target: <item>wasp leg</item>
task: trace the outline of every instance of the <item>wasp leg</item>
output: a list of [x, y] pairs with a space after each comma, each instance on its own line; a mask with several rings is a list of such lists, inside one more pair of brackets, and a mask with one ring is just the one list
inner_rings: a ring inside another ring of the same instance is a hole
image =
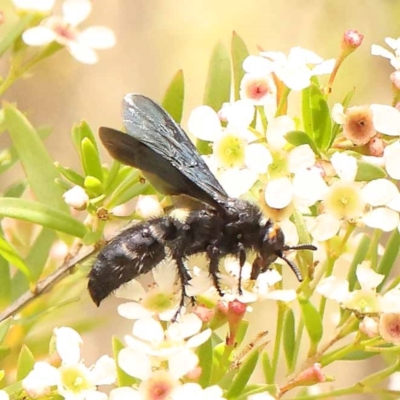
[[219, 267], [220, 253], [218, 247], [214, 246], [215, 245], [210, 245], [207, 249], [207, 255], [210, 262], [209, 267], [209, 273], [212, 279], [213, 283], [214, 286], [221, 298], [224, 294], [220, 286], [218, 273], [219, 275]]
[[[185, 265], [183, 261], [183, 257], [179, 256], [174, 256], [173, 258], [176, 263], [179, 277], [181, 285], [181, 296], [178, 309], [174, 316], [172, 320], [174, 322], [176, 321], [181, 311], [181, 310], [185, 303], [185, 298], [187, 297], [186, 290], [186, 285], [190, 283], [189, 282], [191, 278]], [[191, 298], [192, 303], [193, 302], [193, 298]]]
[[243, 244], [241, 243], [239, 243], [239, 268], [238, 287], [238, 291], [239, 295], [242, 295], [243, 294], [242, 289], [242, 273], [243, 267], [245, 263], [246, 259], [246, 252]]

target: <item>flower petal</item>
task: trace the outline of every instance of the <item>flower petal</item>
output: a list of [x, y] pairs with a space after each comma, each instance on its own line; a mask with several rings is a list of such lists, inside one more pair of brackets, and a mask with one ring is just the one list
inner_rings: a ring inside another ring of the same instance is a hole
[[390, 181], [386, 179], [377, 179], [369, 182], [362, 188], [361, 192], [364, 200], [368, 203], [373, 206], [380, 206], [385, 205], [393, 199], [399, 192], [395, 184]]
[[55, 40], [56, 34], [50, 29], [44, 26], [37, 26], [27, 30], [22, 34], [22, 38], [25, 43], [32, 46], [42, 46], [50, 43]]
[[366, 225], [372, 228], [377, 228], [382, 230], [385, 232], [389, 232], [393, 230], [398, 226], [399, 222], [399, 214], [395, 211], [385, 207], [380, 207], [371, 211], [364, 216], [363, 220]]
[[268, 205], [273, 208], [281, 209], [289, 205], [293, 198], [293, 187], [291, 181], [287, 178], [278, 178], [280, 179], [275, 179], [267, 183], [265, 191], [265, 200]]
[[249, 169], [232, 169], [234, 168], [222, 172], [219, 176], [219, 180], [222, 186], [230, 197], [234, 197], [236, 198], [250, 190], [257, 180], [259, 175], [256, 172]]
[[132, 331], [133, 335], [145, 341], [150, 342], [157, 343], [161, 342], [164, 338], [164, 331], [162, 325], [157, 321], [151, 318], [144, 319], [138, 320], [134, 323]]
[[96, 386], [99, 385], [109, 385], [115, 382], [116, 378], [116, 369], [115, 360], [107, 355], [104, 355], [98, 359], [91, 371], [92, 378], [93, 382]]
[[387, 135], [394, 136], [400, 136], [400, 112], [394, 107], [386, 105], [376, 104], [371, 104], [371, 108], [373, 113], [373, 123], [374, 127], [377, 131]]
[[130, 387], [119, 387], [110, 391], [109, 400], [143, 400], [143, 395], [137, 390]]
[[310, 168], [315, 165], [316, 158], [314, 153], [311, 148], [308, 144], [304, 144], [294, 148], [289, 155], [289, 170], [292, 174], [302, 169], [306, 169]]
[[285, 134], [291, 131], [295, 130], [295, 124], [292, 118], [286, 115], [282, 115], [270, 121], [269, 122], [266, 134], [266, 138], [268, 143], [272, 148], [277, 149], [281, 149], [288, 143], [284, 137]]
[[92, 9], [92, 5], [90, 0], [64, 0], [62, 6], [64, 21], [68, 24], [75, 26], [77, 25], [86, 19], [90, 13]]
[[354, 182], [357, 172], [358, 167], [357, 166], [357, 161], [355, 157], [348, 155], [344, 153], [335, 152], [331, 158], [331, 163], [340, 179], [344, 182]]
[[116, 38], [114, 33], [111, 29], [101, 26], [94, 26], [86, 29], [81, 32], [78, 37], [78, 41], [85, 44], [90, 47], [96, 49], [107, 49], [115, 46], [116, 42]]
[[83, 342], [81, 336], [74, 329], [67, 327], [62, 327], [60, 328], [55, 328], [54, 333], [56, 337], [56, 349], [62, 360], [66, 364], [75, 364], [79, 362], [80, 358], [80, 346]]
[[214, 141], [221, 132], [221, 124], [217, 114], [211, 107], [204, 105], [196, 108], [192, 111], [189, 117], [188, 124], [188, 131], [197, 138], [203, 140], [210, 141]]
[[340, 220], [339, 220], [330, 214], [324, 213], [326, 214], [321, 214], [317, 216], [314, 220], [314, 225], [309, 228], [312, 236], [315, 240], [320, 241], [324, 241], [329, 239], [336, 235], [340, 228]]
[[265, 146], [261, 144], [256, 143], [246, 146], [245, 151], [245, 165], [251, 170], [261, 174], [267, 173], [269, 165], [271, 164], [273, 160], [270, 152]]
[[131, 376], [142, 380], [146, 380], [150, 378], [152, 374], [152, 366], [149, 357], [145, 354], [140, 353], [136, 352], [129, 348], [123, 348], [118, 354], [118, 364], [121, 369]]
[[331, 116], [335, 123], [343, 125], [346, 121], [346, 114], [344, 113], [344, 109], [342, 104], [340, 103], [335, 103], [332, 108], [331, 112]]
[[187, 314], [181, 317], [179, 321], [169, 326], [167, 332], [169, 337], [173, 340], [177, 340], [177, 341], [185, 339], [189, 337], [198, 333], [201, 329], [202, 323], [199, 317], [195, 314], [191, 313], [192, 314]]
[[400, 142], [397, 141], [387, 146], [384, 151], [384, 157], [386, 166], [386, 170], [391, 178], [396, 179], [396, 180], [400, 179], [400, 161], [399, 163], [400, 155]]
[[98, 62], [98, 57], [96, 51], [94, 50], [90, 47], [85, 44], [76, 42], [69, 42], [68, 45], [68, 49], [71, 55], [77, 60], [85, 64], [94, 64]]
[[193, 352], [183, 347], [180, 351], [170, 356], [168, 359], [169, 370], [171, 375], [174, 379], [179, 379], [191, 371], [197, 366], [198, 362], [198, 358]]
[[379, 56], [389, 59], [395, 58], [394, 57], [393, 53], [381, 46], [380, 45], [372, 44], [371, 49], [371, 54]]
[[142, 319], [149, 318], [153, 315], [153, 313], [149, 311], [139, 303], [133, 302], [127, 302], [129, 303], [124, 303], [117, 306], [118, 314], [125, 318], [134, 320], [138, 319]]

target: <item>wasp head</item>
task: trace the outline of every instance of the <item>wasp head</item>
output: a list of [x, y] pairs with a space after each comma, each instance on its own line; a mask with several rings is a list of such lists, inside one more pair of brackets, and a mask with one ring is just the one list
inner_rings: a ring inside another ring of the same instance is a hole
[[289, 246], [285, 244], [285, 238], [283, 232], [279, 226], [268, 219], [264, 227], [261, 240], [262, 242], [259, 250], [259, 254], [255, 259], [252, 266], [251, 279], [257, 279], [259, 274], [265, 272], [276, 259], [279, 258], [285, 261], [294, 273], [299, 282], [304, 281], [300, 270], [294, 262], [290, 260], [285, 256], [285, 252], [291, 250], [317, 250], [315, 246], [308, 244], [302, 244], [294, 246]]

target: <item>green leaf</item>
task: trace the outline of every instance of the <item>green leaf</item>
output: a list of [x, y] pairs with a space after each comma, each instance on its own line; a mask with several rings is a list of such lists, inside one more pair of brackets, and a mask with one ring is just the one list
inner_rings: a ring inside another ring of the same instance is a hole
[[363, 161], [358, 160], [357, 163], [358, 168], [355, 180], [358, 181], [371, 181], [376, 179], [385, 178], [387, 175], [384, 169], [376, 165], [371, 164]]
[[332, 139], [331, 122], [330, 114], [328, 105], [322, 92], [316, 84], [312, 83], [309, 87], [303, 90], [302, 101], [302, 107], [304, 126], [306, 133], [312, 138], [313, 138], [318, 148], [326, 151], [329, 147]]
[[[139, 380], [132, 377], [125, 372], [120, 368], [118, 363], [116, 361], [117, 377], [118, 387], [126, 386], [130, 386], [129, 387], [135, 384], [139, 383]], [[118, 355], [121, 350], [125, 347], [121, 341], [115, 336], [112, 337], [112, 342], [113, 356], [114, 360], [118, 360]]]
[[397, 258], [399, 253], [400, 243], [400, 233], [396, 228], [392, 233], [387, 244], [383, 255], [379, 263], [377, 268], [377, 272], [384, 275], [385, 277], [381, 284], [378, 286], [377, 291], [379, 292], [389, 277], [395, 262]]
[[0, 255], [5, 259], [12, 265], [14, 266], [20, 271], [30, 280], [32, 279], [29, 269], [25, 263], [19, 256], [16, 250], [1, 236], [0, 237]]
[[37, 133], [24, 115], [11, 104], [6, 104], [4, 108], [7, 128], [25, 172], [29, 184], [39, 202], [49, 205], [58, 210], [69, 213], [69, 209], [62, 198], [62, 189], [55, 183], [55, 179], [60, 177], [50, 156]]
[[3, 33], [0, 42], [0, 58], [6, 52], [21, 35], [27, 28], [34, 19], [34, 14], [30, 13], [26, 13], [26, 14], [20, 17], [15, 24], [10, 27], [7, 32]]
[[262, 367], [265, 379], [265, 380], [267, 383], [271, 383], [272, 380], [273, 382], [273, 378], [275, 373], [272, 369], [271, 361], [268, 353], [266, 352], [265, 351], [262, 355]]
[[[11, 299], [11, 275], [10, 266], [8, 262], [4, 258], [0, 256], [0, 309], [1, 309], [9, 304]], [[0, 342], [1, 344], [1, 339]]]
[[84, 185], [84, 177], [73, 170], [69, 168], [62, 166], [59, 162], [55, 162], [54, 164], [56, 168], [59, 172], [61, 174], [69, 181], [76, 185], [83, 187]]
[[126, 192], [130, 191], [134, 188], [138, 186], [143, 186], [139, 181], [140, 175], [139, 171], [136, 169], [130, 169], [124, 180], [120, 184], [111, 194], [110, 198], [107, 205], [107, 208], [112, 208], [118, 205], [122, 204], [127, 201], [127, 197]]
[[243, 39], [234, 31], [232, 35], [231, 46], [231, 54], [233, 75], [234, 93], [234, 99], [239, 101], [240, 97], [240, 84], [245, 73], [243, 66], [243, 62], [249, 54], [249, 52]]
[[220, 110], [224, 102], [228, 102], [230, 100], [231, 78], [231, 68], [229, 54], [223, 43], [217, 43], [213, 50], [209, 65], [208, 73], [205, 90], [203, 101], [203, 104], [207, 105], [214, 109], [216, 112]]
[[23, 182], [18, 182], [7, 188], [5, 192], [3, 194], [4, 197], [21, 197], [25, 190], [26, 190], [27, 184], [24, 180]]
[[34, 356], [27, 346], [24, 344], [22, 347], [18, 357], [17, 368], [17, 380], [19, 381], [25, 378], [32, 370], [34, 366], [35, 362]]
[[81, 157], [83, 169], [86, 176], [91, 176], [95, 177], [98, 181], [103, 182], [103, 171], [96, 143], [92, 142], [89, 137], [84, 137], [81, 142]]
[[287, 141], [291, 144], [297, 147], [304, 144], [308, 144], [316, 154], [318, 154], [318, 150], [315, 143], [311, 137], [306, 133], [301, 131], [291, 131], [284, 135]]
[[287, 365], [289, 370], [291, 370], [293, 366], [293, 360], [295, 349], [295, 317], [293, 312], [290, 308], [285, 311], [283, 330], [283, 343], [286, 360]]
[[299, 303], [300, 305], [305, 326], [311, 341], [314, 345], [318, 344], [322, 337], [323, 332], [322, 319], [321, 315], [319, 313], [316, 308], [312, 305], [308, 299], [299, 299]]
[[372, 357], [377, 355], [377, 353], [375, 352], [369, 352], [361, 350], [355, 350], [354, 352], [348, 353], [343, 357], [339, 359], [344, 360], [359, 361], [371, 358]]
[[83, 238], [87, 232], [85, 225], [79, 221], [73, 218], [68, 214], [63, 213], [58, 210], [44, 204], [23, 199], [17, 198], [0, 198], [0, 216], [5, 216], [21, 220], [32, 222], [57, 231], [66, 233], [75, 237]]
[[98, 153], [98, 149], [96, 139], [90, 127], [86, 121], [81, 121], [80, 123], [73, 126], [72, 131], [72, 136], [74, 144], [78, 151], [80, 152], [81, 148], [81, 142], [86, 138], [92, 143]]
[[94, 195], [94, 197], [101, 195], [103, 190], [102, 189], [102, 182], [95, 177], [91, 176], [86, 176], [85, 180], [84, 181], [84, 186], [91, 195]]
[[359, 244], [355, 253], [348, 272], [347, 279], [349, 283], [349, 291], [353, 290], [357, 282], [356, 271], [359, 264], [364, 261], [367, 255], [371, 241], [369, 237], [364, 234], [362, 238], [359, 243]]
[[209, 339], [199, 347], [199, 349], [197, 353], [199, 358], [199, 366], [201, 369], [201, 375], [199, 380], [199, 384], [204, 388], [209, 387], [212, 374], [213, 361], [212, 359], [213, 351], [212, 341]]
[[257, 347], [247, 356], [245, 361], [242, 363], [238, 372], [234, 378], [230, 387], [226, 395], [227, 398], [233, 398], [239, 396], [248, 383], [250, 378], [254, 371], [258, 361], [260, 355], [260, 351]]
[[10, 317], [0, 322], [0, 342], [1, 344], [4, 340], [11, 326], [13, 319], [14, 318]]
[[179, 70], [174, 77], [171, 82], [165, 94], [162, 102], [162, 106], [173, 118], [177, 123], [180, 123], [182, 118], [184, 102], [184, 78], [183, 71]]
[[40, 233], [36, 239], [32, 247], [26, 260], [26, 264], [28, 265], [35, 283], [38, 280], [42, 273], [44, 267], [46, 263], [50, 250], [56, 238], [54, 231], [47, 229], [42, 229]]

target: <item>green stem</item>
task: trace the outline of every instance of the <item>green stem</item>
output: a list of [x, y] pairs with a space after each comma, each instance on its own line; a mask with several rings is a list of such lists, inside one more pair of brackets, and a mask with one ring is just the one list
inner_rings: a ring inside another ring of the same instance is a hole
[[283, 115], [283, 111], [287, 103], [288, 96], [291, 90], [291, 89], [286, 86], [285, 86], [280, 99], [278, 107], [276, 111], [275, 116], [276, 117]]
[[304, 328], [304, 320], [300, 319], [299, 323], [295, 340], [295, 344], [293, 354], [293, 358], [292, 367], [290, 371], [287, 372], [292, 373], [293, 373], [294, 369], [297, 364], [298, 357], [300, 349], [302, 336], [303, 336]]
[[277, 322], [276, 329], [276, 333], [274, 343], [274, 348], [272, 362], [272, 377], [271, 375], [272, 381], [268, 383], [275, 382], [275, 378], [280, 355], [280, 346], [282, 338], [283, 333], [283, 329], [284, 317], [285, 307], [283, 303], [279, 302], [278, 303]]
[[265, 106], [257, 106], [256, 108], [258, 113], [260, 117], [261, 123], [263, 128], [263, 132], [265, 132], [267, 131], [268, 123], [265, 112], [264, 107]]

